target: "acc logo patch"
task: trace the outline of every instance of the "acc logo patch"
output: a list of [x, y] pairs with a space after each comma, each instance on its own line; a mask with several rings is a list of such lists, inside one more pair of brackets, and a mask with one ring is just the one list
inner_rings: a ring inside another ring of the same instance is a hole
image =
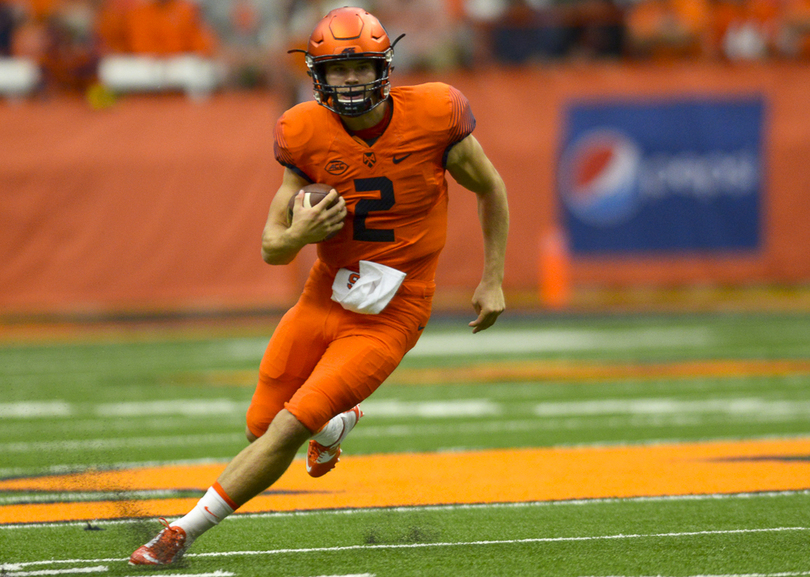
[[325, 170], [329, 173], [336, 176], [344, 173], [350, 167], [346, 163], [340, 160], [331, 160], [326, 166]]

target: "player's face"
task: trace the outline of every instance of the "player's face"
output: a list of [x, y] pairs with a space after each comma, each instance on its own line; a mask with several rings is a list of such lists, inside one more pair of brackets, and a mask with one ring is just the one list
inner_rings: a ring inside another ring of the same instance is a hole
[[376, 67], [372, 60], [356, 59], [345, 60], [326, 63], [324, 71], [326, 83], [337, 88], [338, 99], [349, 103], [366, 98], [365, 90], [352, 90], [352, 86], [359, 86], [373, 83], [376, 79]]
[[327, 62], [325, 66], [326, 80], [327, 84], [335, 86], [362, 84], [367, 84], [373, 82], [376, 78], [376, 68], [372, 60], [362, 59]]

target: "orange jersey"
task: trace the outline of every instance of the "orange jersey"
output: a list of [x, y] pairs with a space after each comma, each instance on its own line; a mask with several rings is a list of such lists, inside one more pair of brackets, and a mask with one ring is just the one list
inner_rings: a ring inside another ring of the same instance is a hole
[[357, 269], [359, 260], [374, 261], [407, 273], [406, 280], [433, 281], [438, 258], [446, 239], [448, 197], [445, 166], [450, 147], [473, 132], [475, 120], [466, 98], [455, 88], [439, 82], [415, 86], [392, 88], [390, 95], [393, 111], [390, 123], [383, 134], [371, 146], [347, 132], [338, 115], [312, 101], [297, 105], [285, 113], [278, 121], [275, 132], [275, 155], [279, 162], [312, 182], [328, 184], [337, 190], [345, 200], [348, 212], [344, 227], [335, 237], [318, 245], [318, 256], [328, 267]]

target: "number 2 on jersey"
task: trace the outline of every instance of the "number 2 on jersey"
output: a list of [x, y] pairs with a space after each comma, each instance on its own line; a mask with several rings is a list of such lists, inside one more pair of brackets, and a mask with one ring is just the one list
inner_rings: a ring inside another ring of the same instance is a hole
[[379, 191], [379, 198], [369, 198], [359, 200], [356, 205], [353, 223], [353, 239], [359, 241], [382, 242], [395, 242], [394, 229], [375, 229], [366, 227], [366, 220], [370, 212], [391, 210], [395, 203], [395, 198], [393, 184], [387, 177], [375, 177], [373, 178], [356, 179], [354, 183], [356, 191], [361, 192]]

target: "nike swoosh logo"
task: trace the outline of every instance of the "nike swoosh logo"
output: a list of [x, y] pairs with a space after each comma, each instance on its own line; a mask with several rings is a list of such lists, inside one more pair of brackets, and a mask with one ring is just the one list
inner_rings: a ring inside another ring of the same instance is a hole
[[206, 506], [204, 506], [204, 510], [211, 515], [217, 519], [220, 519], [220, 517], [215, 514]]
[[426, 326], [420, 326], [422, 325], [418, 326], [418, 331], [422, 331], [425, 327]]
[[398, 158], [395, 155], [392, 160], [394, 164], [398, 164], [408, 158], [412, 153], [410, 153]]

